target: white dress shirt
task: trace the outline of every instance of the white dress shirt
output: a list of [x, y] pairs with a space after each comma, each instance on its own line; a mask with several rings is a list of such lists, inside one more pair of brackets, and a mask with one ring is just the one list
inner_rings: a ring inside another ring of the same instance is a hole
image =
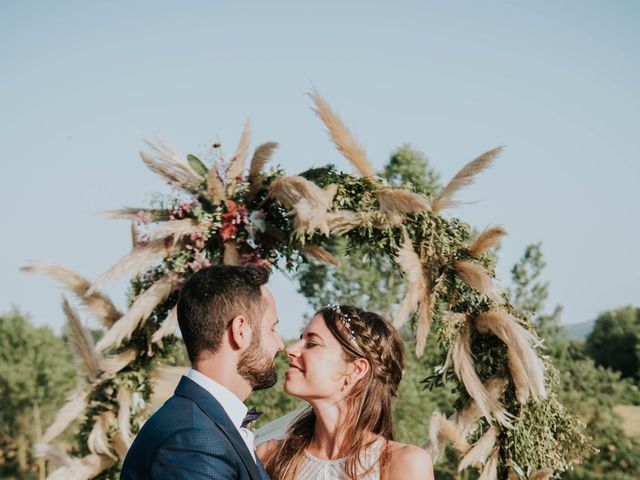
[[221, 405], [240, 434], [255, 461], [254, 442], [254, 434], [248, 429], [240, 427], [247, 413], [248, 409], [238, 397], [225, 387], [199, 372], [193, 369], [188, 370], [187, 377], [194, 381], [212, 395]]

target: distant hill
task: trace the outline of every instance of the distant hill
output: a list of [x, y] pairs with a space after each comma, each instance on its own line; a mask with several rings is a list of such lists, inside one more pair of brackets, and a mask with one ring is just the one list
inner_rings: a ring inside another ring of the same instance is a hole
[[564, 325], [568, 332], [569, 338], [573, 340], [585, 339], [591, 332], [595, 324], [595, 320], [588, 321], [579, 323]]

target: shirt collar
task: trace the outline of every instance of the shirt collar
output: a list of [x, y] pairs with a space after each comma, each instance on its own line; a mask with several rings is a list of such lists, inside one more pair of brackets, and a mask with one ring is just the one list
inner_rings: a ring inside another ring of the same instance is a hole
[[186, 376], [195, 382], [210, 393], [221, 405], [235, 426], [239, 429], [247, 413], [248, 409], [238, 397], [225, 387], [203, 374], [191, 368]]

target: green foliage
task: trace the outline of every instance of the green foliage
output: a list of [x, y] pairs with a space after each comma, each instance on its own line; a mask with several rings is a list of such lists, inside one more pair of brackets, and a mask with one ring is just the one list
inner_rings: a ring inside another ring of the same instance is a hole
[[560, 321], [560, 316], [563, 309], [557, 305], [551, 313], [543, 313], [544, 304], [549, 295], [549, 282], [543, 282], [540, 277], [546, 264], [544, 260], [541, 248], [541, 242], [527, 246], [523, 255], [511, 270], [513, 287], [513, 305], [522, 312], [535, 317], [534, 322], [537, 334], [546, 340], [548, 348], [558, 353], [567, 348], [566, 332]]
[[637, 480], [640, 476], [640, 441], [636, 438], [631, 438], [626, 435], [620, 426], [622, 420], [608, 409], [596, 411], [593, 417], [588, 423], [588, 432], [593, 435], [594, 445], [600, 452], [596, 455], [592, 456], [587, 462], [579, 466], [573, 471], [567, 473], [563, 478], [567, 480]]
[[[171, 251], [158, 265], [132, 281], [130, 293], [131, 304], [162, 278], [172, 279], [172, 287], [200, 268], [225, 261], [284, 267], [295, 271], [301, 262], [300, 250], [307, 246], [327, 248], [344, 260], [340, 271], [312, 266], [299, 268], [301, 291], [309, 297], [323, 297], [321, 303], [343, 301], [391, 315], [404, 293], [396, 261], [400, 246], [408, 239], [420, 262], [417, 276], [423, 276], [433, 302], [432, 355], [422, 361], [445, 366], [431, 368], [408, 359], [404, 395], [407, 401], [397, 403], [399, 438], [423, 444], [429, 414], [437, 407], [449, 414], [465, 405], [469, 396], [450, 363], [441, 358], [459, 335], [461, 328], [471, 328], [476, 371], [482, 380], [494, 375], [510, 378], [506, 347], [496, 336], [478, 333], [473, 320], [486, 311], [506, 310], [525, 328], [531, 328], [526, 313], [471, 286], [474, 282], [460, 278], [460, 259], [475, 265], [476, 273], [487, 284], [494, 275], [495, 257], [489, 253], [476, 258], [469, 255], [472, 227], [456, 218], [450, 218], [420, 207], [416, 209], [414, 196], [395, 187], [401, 185], [432, 197], [442, 188], [423, 155], [404, 146], [395, 154], [379, 178], [359, 178], [336, 171], [332, 166], [313, 169], [300, 174], [316, 185], [288, 177], [278, 182], [279, 170], [261, 178], [262, 183], [251, 184], [251, 179], [225, 179], [228, 198], [216, 203], [202, 180], [197, 187], [190, 178], [183, 182], [172, 173], [156, 167], [157, 172], [185, 191], [190, 197], [171, 197], [151, 211], [159, 213], [155, 220], [185, 220], [198, 225], [198, 231], [180, 239], [179, 247]], [[510, 415], [536, 422], [533, 429], [516, 429], [517, 441], [497, 443], [502, 466], [517, 463], [526, 473], [549, 465], [561, 470], [580, 458], [585, 442], [578, 420], [551, 396], [550, 401], [527, 410], [515, 400], [512, 385], [502, 400]], [[157, 363], [175, 359], [175, 338], [170, 336], [157, 343], [151, 340], [175, 303], [175, 292], [138, 325], [132, 336], [106, 350], [110, 354], [134, 347], [139, 356], [115, 375], [103, 374], [91, 386], [86, 420], [81, 427], [76, 455], [88, 454], [87, 438], [97, 414], [118, 410], [117, 392], [121, 386], [134, 395], [134, 405], [146, 405], [152, 388], [147, 373]], [[291, 401], [263, 391], [255, 398], [273, 412], [292, 406]], [[428, 383], [439, 387], [419, 397], [420, 377], [449, 378]], [[142, 409], [130, 411], [133, 433], [143, 420]], [[118, 465], [100, 474], [99, 478], [115, 478]], [[547, 365], [548, 387], [553, 388], [554, 369]], [[529, 441], [536, 451], [517, 447]], [[443, 475], [450, 478], [454, 470], [448, 466]], [[191, 158], [192, 169], [203, 169]], [[141, 211], [138, 216], [147, 218], [149, 211]], [[341, 233], [336, 240], [327, 232]]]
[[[447, 266], [459, 259], [471, 237], [472, 228], [456, 219], [448, 219], [435, 215], [406, 215], [404, 223], [421, 258], [436, 259], [426, 268], [441, 294], [434, 318], [436, 328], [430, 338], [426, 357], [419, 361], [415, 358], [407, 363], [405, 376], [395, 411], [399, 440], [417, 444], [425, 443], [428, 420], [434, 410], [438, 409], [450, 414], [462, 407], [469, 398], [465, 389], [449, 371], [450, 383], [442, 381], [442, 369], [435, 375], [435, 366], [443, 363], [441, 348], [449, 348], [461, 325], [446, 319], [447, 310], [474, 315], [492, 308], [486, 298], [473, 292]], [[392, 261], [399, 239], [391, 232], [358, 229], [342, 238], [334, 238], [322, 244], [341, 261], [340, 269], [314, 264], [301, 265], [298, 274], [299, 290], [315, 308], [328, 303], [350, 303], [391, 316], [404, 296], [403, 282], [397, 265]], [[501, 440], [501, 464], [518, 466], [521, 478], [539, 468], [550, 467], [562, 470], [589, 452], [589, 440], [581, 434], [583, 424], [564, 408], [552, 391], [549, 401], [536, 405], [528, 404], [520, 411], [511, 386], [507, 401], [513, 412], [521, 418], [517, 428], [504, 434]], [[544, 264], [538, 245], [529, 248], [520, 264], [514, 267], [515, 301], [506, 308], [524, 322], [543, 304], [547, 294], [547, 284], [540, 282], [539, 277]], [[404, 146], [395, 153], [381, 175], [390, 184], [409, 187], [433, 197], [440, 188], [437, 175], [428, 165], [425, 156]], [[477, 371], [482, 380], [496, 374], [507, 374], [506, 347], [496, 337], [473, 332], [472, 346]], [[371, 205], [370, 190], [331, 171], [314, 170], [308, 177], [323, 187], [330, 183], [340, 184], [336, 200], [341, 207], [365, 212]], [[558, 338], [560, 308], [551, 315], [538, 317], [538, 325], [549, 340]], [[443, 461], [436, 467], [441, 478], [455, 478], [458, 456], [449, 449]], [[425, 392], [415, 387], [418, 379], [430, 374], [426, 383], [435, 389]], [[479, 260], [488, 271], [493, 271], [495, 259], [488, 254]], [[549, 363], [548, 374], [555, 378], [556, 372]], [[413, 352], [413, 342], [407, 342], [407, 352]]]
[[20, 475], [25, 475], [25, 470], [33, 471], [36, 467], [31, 446], [42, 434], [44, 429], [53, 419], [57, 410], [64, 402], [66, 396], [76, 383], [76, 369], [66, 344], [47, 327], [35, 327], [26, 316], [15, 310], [6, 314], [0, 315], [0, 405], [0, 439], [2, 455], [0, 455], [0, 475], [16, 474], [21, 469]]
[[640, 308], [627, 306], [616, 310], [606, 312], [598, 316], [592, 331], [586, 341], [586, 350], [595, 361], [599, 365], [613, 369], [621, 373], [623, 377], [640, 379]]
[[414, 352], [414, 341], [411, 335], [404, 335], [405, 357], [404, 375], [398, 392], [398, 396], [393, 409], [393, 413], [396, 441], [417, 445], [423, 445], [427, 438], [428, 427], [431, 416], [435, 410], [453, 414], [453, 407], [458, 393], [455, 389], [453, 384], [446, 384], [444, 388], [432, 389], [426, 388], [424, 378], [426, 374], [435, 374], [434, 366], [440, 362], [442, 357], [442, 351], [435, 337], [428, 338], [425, 350], [425, 355], [418, 359]]
[[[308, 262], [301, 265], [297, 271], [298, 289], [308, 300], [314, 310], [331, 303], [340, 303], [364, 306], [391, 319], [394, 307], [401, 302], [406, 288], [397, 265], [389, 258], [388, 252], [378, 249], [378, 244], [364, 244], [360, 242], [350, 242], [347, 236], [332, 236], [322, 245], [341, 262], [340, 268], [314, 262]], [[393, 153], [389, 162], [379, 175], [393, 185], [408, 187], [432, 197], [441, 187], [438, 174], [430, 165], [425, 155], [405, 144]], [[343, 183], [339, 192], [341, 208], [359, 208], [351, 199], [357, 199], [368, 192], [355, 182], [351, 184]], [[327, 183], [338, 180], [339, 176], [331, 169], [322, 168], [307, 171], [304, 176], [324, 187], [323, 181]]]
[[[620, 373], [598, 366], [588, 355], [583, 342], [568, 340], [564, 329], [560, 323], [560, 308], [556, 307], [551, 315], [543, 312], [549, 284], [539, 281], [545, 264], [539, 243], [527, 247], [523, 256], [512, 270], [512, 278], [515, 285], [513, 303], [534, 316], [539, 332], [543, 333], [550, 354], [557, 369], [558, 399], [563, 405], [577, 413], [587, 424], [586, 434], [593, 439], [595, 451], [584, 463], [563, 474], [562, 478], [568, 480], [630, 480], [640, 478], [638, 463], [640, 456], [640, 444], [637, 439], [628, 438], [620, 427], [621, 420], [613, 411], [613, 407], [620, 404], [640, 404], [640, 393], [636, 384], [621, 377]], [[620, 318], [619, 312], [624, 312], [619, 327], [622, 332], [633, 324], [629, 309], [627, 308], [601, 315], [601, 329], [596, 337], [607, 334], [605, 327]]]

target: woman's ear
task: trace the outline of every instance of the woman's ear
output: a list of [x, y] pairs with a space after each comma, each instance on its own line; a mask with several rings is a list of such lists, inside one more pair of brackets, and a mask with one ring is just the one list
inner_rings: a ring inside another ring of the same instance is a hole
[[246, 317], [242, 315], [239, 315], [231, 320], [229, 328], [229, 339], [233, 349], [245, 349], [250, 345], [253, 333], [253, 331]]
[[358, 358], [351, 363], [351, 371], [348, 376], [349, 376], [349, 383], [357, 383], [361, 379], [366, 376], [370, 369], [370, 365], [367, 359], [363, 358]]

